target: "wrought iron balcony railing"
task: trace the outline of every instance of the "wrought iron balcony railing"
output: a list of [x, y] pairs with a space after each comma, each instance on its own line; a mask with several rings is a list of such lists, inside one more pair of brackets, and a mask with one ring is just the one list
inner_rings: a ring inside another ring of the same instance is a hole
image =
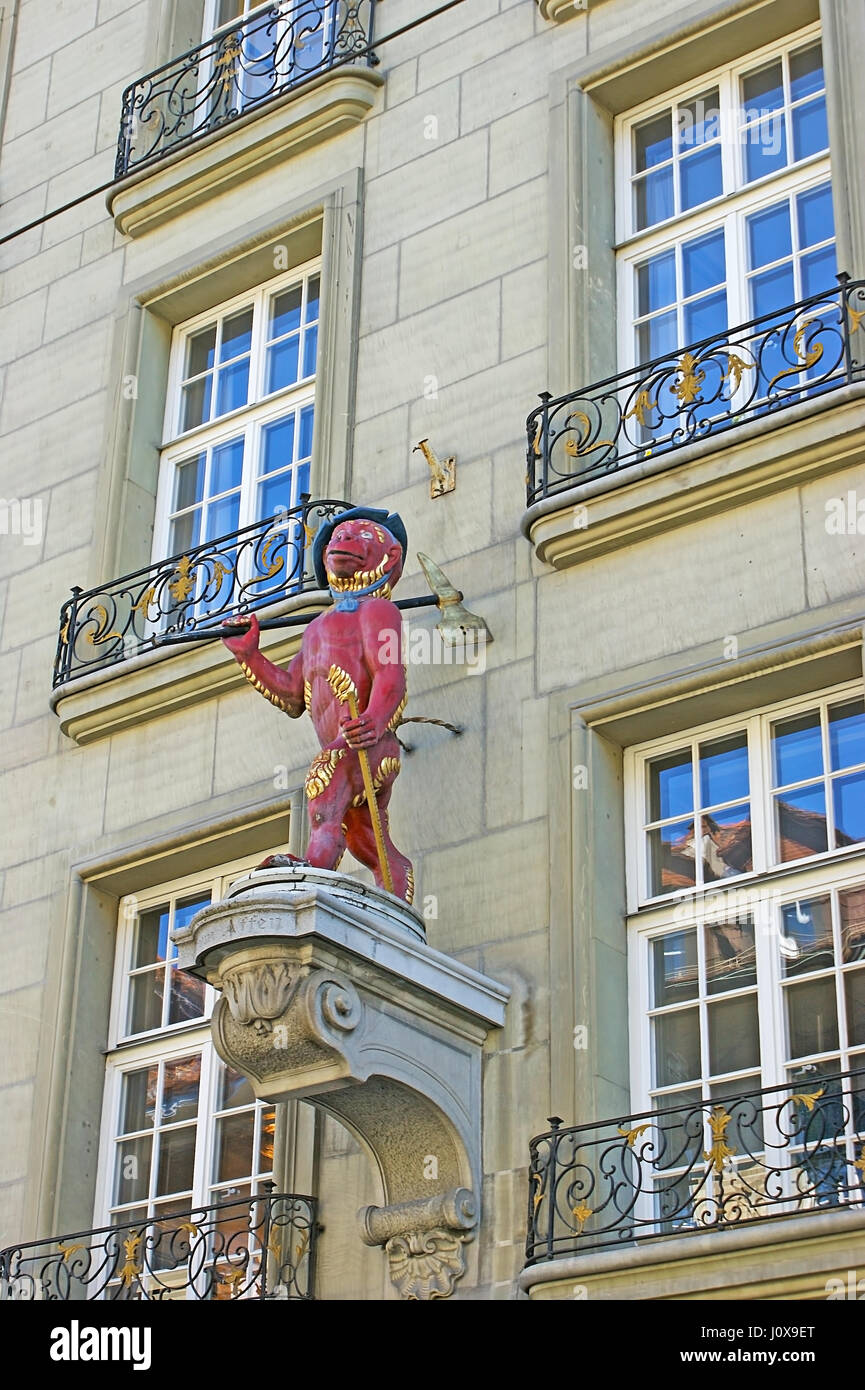
[[315, 1198], [269, 1191], [254, 1196], [0, 1249], [0, 1299], [64, 1301], [121, 1300], [214, 1300], [251, 1299], [309, 1300], [313, 1299], [317, 1222]]
[[286, 0], [263, 9], [136, 81], [124, 91], [115, 173], [118, 179], [210, 133], [326, 71], [359, 60], [373, 66], [377, 60], [371, 52], [374, 0]]
[[581, 483], [607, 476], [643, 460], [719, 433], [745, 421], [765, 417], [865, 377], [865, 281], [851, 281], [846, 274], [838, 274], [839, 288], [804, 300], [590, 386], [555, 398], [546, 393], [527, 420], [527, 505]]
[[555, 1116], [550, 1131], [532, 1139], [530, 1147], [527, 1264], [650, 1239], [728, 1229], [748, 1223], [847, 1206], [865, 1213], [865, 1070], [823, 1076], [794, 1077], [787, 1085], [566, 1129]]
[[53, 682], [55, 688], [71, 679], [108, 668], [151, 649], [162, 636], [176, 636], [218, 624], [230, 617], [318, 589], [311, 567], [310, 541], [319, 523], [347, 509], [351, 504], [337, 500], [311, 501], [306, 495], [300, 505], [267, 519], [87, 591], [76, 588], [62, 607]]

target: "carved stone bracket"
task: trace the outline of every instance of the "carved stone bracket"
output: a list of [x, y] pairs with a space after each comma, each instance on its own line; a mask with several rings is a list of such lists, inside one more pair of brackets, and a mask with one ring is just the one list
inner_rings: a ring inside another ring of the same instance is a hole
[[478, 1223], [481, 1168], [481, 1051], [488, 1030], [503, 1023], [508, 989], [425, 944], [422, 918], [403, 901], [338, 873], [300, 866], [259, 869], [233, 885], [226, 900], [206, 908], [175, 934], [180, 967], [200, 976], [221, 992], [211, 1023], [216, 1050], [227, 1062], [248, 1077], [257, 1096], [270, 1102], [303, 1097], [330, 1113], [354, 1133], [370, 1155], [382, 1185], [383, 1204], [361, 1212], [362, 1240], [385, 1247], [393, 1284], [406, 1299], [447, 1298], [465, 1269], [465, 1247]]

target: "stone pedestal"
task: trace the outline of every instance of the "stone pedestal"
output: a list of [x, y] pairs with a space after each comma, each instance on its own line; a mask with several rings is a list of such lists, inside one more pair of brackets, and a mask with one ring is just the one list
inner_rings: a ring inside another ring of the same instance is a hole
[[425, 944], [423, 921], [411, 907], [391, 895], [339, 873], [305, 867], [258, 869], [233, 885], [226, 899], [203, 910], [175, 935], [180, 967], [202, 978], [222, 993], [211, 1020], [214, 1043], [222, 1058], [249, 1078], [257, 1097], [272, 1102], [294, 1098], [309, 1099], [347, 1125], [371, 1155], [384, 1185], [384, 1205], [361, 1212], [362, 1240], [385, 1247], [395, 1285], [406, 1299], [447, 1297], [465, 1268], [463, 1246], [477, 1227], [481, 1186], [481, 1051], [487, 1031], [502, 1024], [509, 990]]

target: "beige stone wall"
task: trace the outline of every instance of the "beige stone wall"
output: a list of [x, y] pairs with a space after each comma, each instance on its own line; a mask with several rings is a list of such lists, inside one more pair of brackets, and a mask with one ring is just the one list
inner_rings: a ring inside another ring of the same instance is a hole
[[[483, 676], [453, 667], [412, 667], [408, 711], [460, 724], [459, 739], [433, 726], [413, 725], [392, 812], [395, 840], [416, 862], [417, 902], [428, 905], [429, 942], [512, 986], [508, 1026], [489, 1040], [484, 1092], [484, 1221], [462, 1297], [509, 1297], [522, 1260], [527, 1142], [550, 1114], [550, 950], [551, 842], [563, 827], [548, 790], [563, 747], [551, 718], [588, 680], [663, 658], [673, 671], [691, 649], [783, 620], [816, 628], [827, 605], [846, 602], [854, 613], [862, 590], [861, 537], [826, 537], [824, 499], [865, 484], [861, 462], [799, 487], [794, 476], [777, 492], [556, 574], [537, 561], [522, 534], [525, 417], [550, 378], [549, 326], [562, 286], [551, 283], [549, 216], [563, 216], [565, 191], [551, 181], [550, 76], [594, 50], [627, 43], [645, 8], [636, 0], [608, 0], [557, 25], [541, 20], [533, 0], [470, 0], [380, 49], [385, 83], [364, 123], [132, 239], [118, 235], [99, 196], [0, 248], [0, 495], [40, 499], [46, 524], [39, 545], [0, 535], [0, 680], [3, 897], [0, 916], [0, 1244], [34, 1235], [54, 1203], [42, 1137], [55, 1119], [59, 1077], [70, 1062], [55, 1022], [65, 989], [61, 962], [77, 865], [111, 856], [133, 862], [139, 846], [189, 838], [195, 827], [274, 801], [274, 769], [287, 765], [297, 786], [314, 739], [246, 689], [232, 690], [79, 747], [61, 733], [48, 703], [59, 607], [71, 586], [98, 579], [99, 521], [119, 455], [113, 441], [125, 418], [116, 355], [131, 296], [187, 274], [218, 246], [226, 258], [249, 234], [355, 168], [363, 171], [363, 243], [351, 499], [399, 510], [413, 549], [432, 554], [495, 634]], [[155, 61], [160, 7], [149, 0], [54, 0], [24, 0], [19, 13], [0, 156], [0, 235], [112, 176], [121, 88]], [[388, 1298], [381, 1253], [363, 1248], [353, 1232], [356, 1208], [379, 1197], [365, 1157], [331, 1120], [320, 1132], [319, 1178], [323, 1204], [322, 1291], [327, 1298]], [[439, 456], [457, 455], [457, 491], [432, 503], [425, 462], [411, 447], [427, 436]], [[421, 0], [383, 0], [376, 27], [382, 36], [429, 9]], [[684, 16], [679, 0], [658, 0], [653, 18], [671, 24]], [[400, 592], [421, 593], [424, 581], [412, 556]]]

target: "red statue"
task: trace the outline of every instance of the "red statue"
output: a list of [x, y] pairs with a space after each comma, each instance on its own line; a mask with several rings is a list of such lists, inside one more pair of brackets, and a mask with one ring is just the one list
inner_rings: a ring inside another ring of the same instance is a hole
[[399, 746], [394, 731], [406, 703], [406, 680], [402, 657], [401, 613], [389, 597], [402, 572], [408, 542], [400, 516], [376, 509], [354, 508], [320, 527], [313, 544], [313, 560], [319, 585], [330, 588], [335, 605], [308, 623], [300, 650], [285, 669], [273, 665], [259, 650], [259, 625], [254, 614], [232, 620], [248, 629], [240, 636], [222, 639], [256, 689], [293, 719], [309, 711], [322, 749], [310, 766], [305, 785], [312, 825], [306, 861], [314, 867], [336, 869], [346, 848], [375, 874], [376, 883], [411, 903], [414, 885], [411, 862], [395, 848], [389, 834], [387, 809], [394, 780], [400, 771]]

